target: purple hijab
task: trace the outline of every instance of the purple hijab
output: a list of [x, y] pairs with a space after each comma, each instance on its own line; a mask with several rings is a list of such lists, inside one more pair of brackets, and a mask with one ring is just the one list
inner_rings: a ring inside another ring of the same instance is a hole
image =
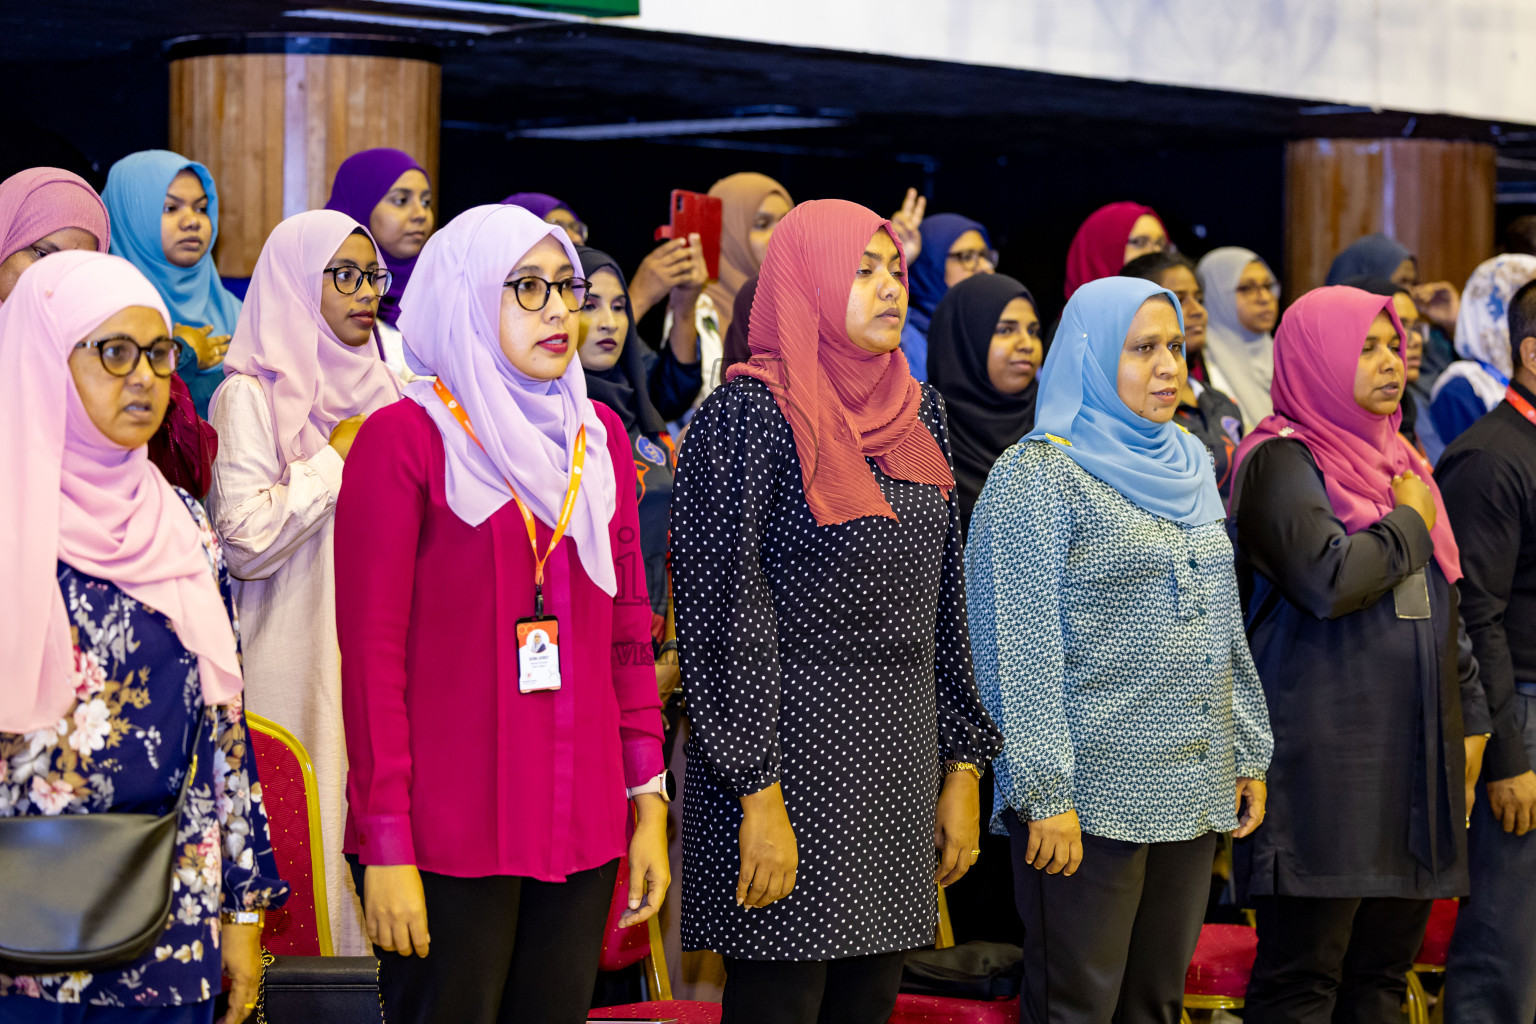
[[544, 221], [554, 209], [564, 209], [579, 219], [571, 207], [556, 197], [547, 194], [535, 192], [520, 192], [509, 195], [501, 201], [501, 205], [517, 206], [528, 210]]
[[[426, 170], [407, 154], [397, 149], [377, 148], [359, 152], [347, 158], [338, 168], [325, 209], [343, 212], [371, 232], [371, 213], [401, 175], [410, 170], [418, 170], [431, 181]], [[399, 300], [410, 280], [417, 258], [405, 259], [390, 253], [381, 253], [393, 277], [390, 289], [380, 302], [379, 314], [386, 323], [394, 325], [399, 314]]]

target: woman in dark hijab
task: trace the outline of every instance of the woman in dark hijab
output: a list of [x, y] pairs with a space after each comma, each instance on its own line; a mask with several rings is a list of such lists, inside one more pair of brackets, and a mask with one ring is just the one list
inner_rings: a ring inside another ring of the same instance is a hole
[[957, 214], [937, 214], [920, 221], [921, 247], [910, 268], [910, 301], [907, 319], [902, 332], [902, 351], [907, 358], [912, 376], [921, 381], [927, 380], [927, 337], [932, 317], [939, 303], [951, 287], [970, 276], [995, 272], [997, 256], [985, 227], [978, 222]]
[[581, 334], [577, 353], [585, 373], [588, 397], [607, 405], [620, 417], [629, 434], [637, 474], [641, 546], [653, 616], [653, 638], [659, 642], [665, 621], [669, 588], [667, 575], [668, 517], [676, 455], [666, 423], [688, 409], [702, 384], [701, 363], [680, 364], [668, 346], [659, 356], [641, 341], [630, 308], [627, 280], [614, 258], [593, 248], [577, 247], [583, 274], [591, 282], [581, 314]]
[[929, 330], [929, 377], [946, 400], [961, 517], [968, 528], [971, 512], [995, 460], [1034, 426], [1038, 371], [1044, 359], [1039, 320], [1033, 296], [1022, 282], [1005, 275], [979, 274], [955, 284], [936, 306]]

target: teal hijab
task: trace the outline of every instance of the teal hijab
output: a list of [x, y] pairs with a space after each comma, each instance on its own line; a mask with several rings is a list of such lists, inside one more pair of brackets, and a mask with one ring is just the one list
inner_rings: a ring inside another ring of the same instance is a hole
[[[212, 326], [214, 336], [233, 334], [242, 303], [222, 285], [211, 254], [217, 238], [219, 216], [217, 190], [206, 166], [167, 150], [148, 150], [129, 155], [112, 166], [102, 193], [112, 225], [111, 252], [128, 260], [152, 282], [164, 300], [174, 323], [197, 327]], [[189, 168], [198, 176], [208, 198], [212, 233], [208, 251], [190, 268], [175, 267], [164, 255], [161, 231], [161, 214], [167, 190], [178, 173]]]
[[1083, 468], [1139, 506], [1158, 516], [1194, 527], [1226, 518], [1209, 454], [1202, 442], [1172, 422], [1157, 424], [1134, 413], [1119, 397], [1116, 383], [1121, 352], [1131, 322], [1144, 302], [1155, 296], [1166, 296], [1184, 326], [1179, 302], [1173, 293], [1146, 280], [1111, 276], [1082, 285], [1070, 298], [1041, 373], [1035, 427], [1025, 438], [1055, 444]]

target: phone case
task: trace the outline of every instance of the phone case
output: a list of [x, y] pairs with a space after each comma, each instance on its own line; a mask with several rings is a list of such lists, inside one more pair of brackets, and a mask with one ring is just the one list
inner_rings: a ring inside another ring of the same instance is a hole
[[670, 199], [670, 223], [656, 229], [655, 240], [687, 237], [695, 232], [700, 236], [709, 279], [719, 279], [720, 240], [723, 209], [722, 200], [705, 194], [683, 190], [673, 190]]

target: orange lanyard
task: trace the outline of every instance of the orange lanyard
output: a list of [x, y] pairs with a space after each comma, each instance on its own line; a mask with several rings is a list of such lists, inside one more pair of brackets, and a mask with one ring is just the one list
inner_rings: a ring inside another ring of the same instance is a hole
[[1510, 404], [1534, 425], [1536, 425], [1536, 408], [1515, 390], [1514, 386], [1508, 386], [1505, 398]]
[[[545, 565], [565, 533], [570, 521], [579, 489], [584, 463], [586, 439], [584, 424], [578, 429], [574, 445], [568, 486], [558, 520], [554, 527], [547, 551], [540, 557], [537, 543], [535, 518], [509, 481], [503, 478], [522, 515], [535, 560], [535, 615], [543, 617], [543, 604], [542, 589]], [[434, 382], [434, 391], [472, 440], [484, 451], [467, 414], [440, 379]]]

